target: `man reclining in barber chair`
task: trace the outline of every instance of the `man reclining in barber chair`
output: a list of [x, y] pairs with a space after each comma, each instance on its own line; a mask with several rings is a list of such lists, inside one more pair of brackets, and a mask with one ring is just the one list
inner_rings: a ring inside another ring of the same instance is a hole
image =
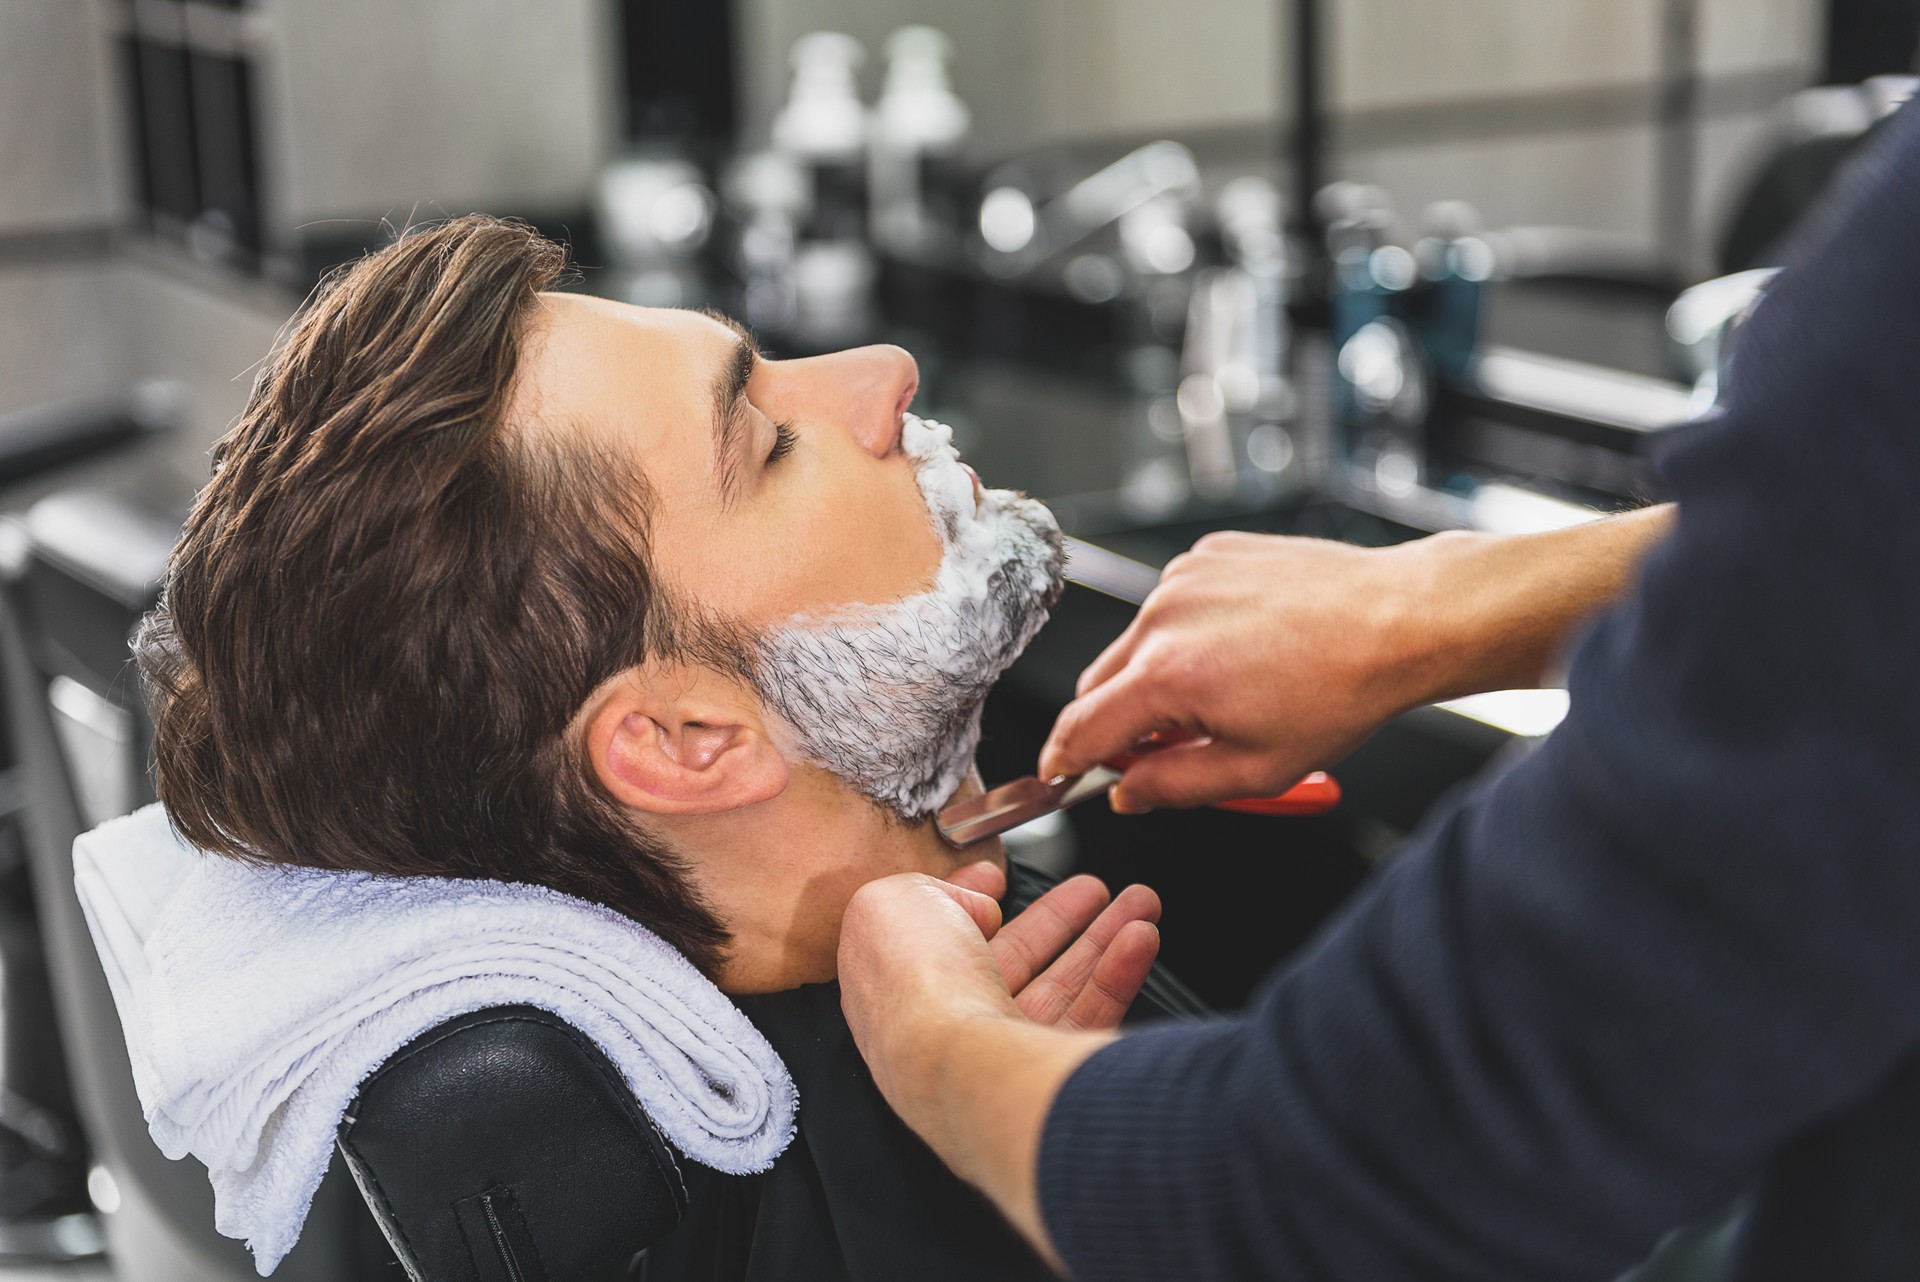
[[[563, 267], [561, 251], [517, 225], [473, 217], [413, 234], [357, 265], [316, 298], [261, 376], [174, 553], [164, 599], [136, 642], [155, 717], [158, 791], [179, 833], [199, 847], [251, 859], [351, 871], [533, 883], [609, 906], [658, 934], [733, 997], [790, 1068], [799, 1092], [798, 1135], [764, 1174], [731, 1177], [687, 1163], [688, 1216], [648, 1254], [648, 1278], [1047, 1276], [1036, 1257], [889, 1114], [848, 1037], [832, 984], [841, 912], [856, 888], [885, 874], [917, 869], [999, 893], [1005, 864], [997, 842], [961, 854], [943, 843], [930, 816], [979, 785], [971, 767], [985, 693], [1041, 625], [1062, 584], [1063, 545], [1048, 512], [1032, 499], [982, 488], [937, 427], [909, 415], [917, 371], [904, 351], [878, 346], [804, 360], [766, 361], [743, 332], [718, 318], [548, 292]], [[1017, 986], [1079, 939], [1025, 994], [1032, 1007], [1077, 1023], [1114, 1023], [1142, 983], [1160, 1013], [1196, 1009], [1152, 964], [1157, 901], [1138, 887], [1114, 899], [1083, 877], [1003, 929], [1002, 962]], [[1045, 889], [1016, 871], [1010, 914]]]

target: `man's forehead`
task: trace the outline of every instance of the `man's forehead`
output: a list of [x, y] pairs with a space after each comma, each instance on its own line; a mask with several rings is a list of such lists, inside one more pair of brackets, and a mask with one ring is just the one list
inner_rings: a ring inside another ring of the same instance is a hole
[[670, 364], [704, 354], [714, 359], [735, 341], [735, 332], [729, 325], [705, 313], [683, 309], [644, 307], [586, 295], [550, 292], [539, 294], [539, 308], [530, 335], [540, 345], [556, 350], [563, 359], [569, 356], [599, 359], [611, 353], [630, 360]]
[[704, 455], [713, 374], [737, 340], [727, 325], [701, 313], [676, 309], [646, 308], [578, 294], [545, 293], [529, 327], [510, 414], [519, 419], [552, 427], [567, 423], [606, 439], [649, 451], [696, 449]]

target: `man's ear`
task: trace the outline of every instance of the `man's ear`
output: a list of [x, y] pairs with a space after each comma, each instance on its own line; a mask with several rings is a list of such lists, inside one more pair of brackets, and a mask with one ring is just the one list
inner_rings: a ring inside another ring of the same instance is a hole
[[697, 815], [721, 813], [770, 799], [786, 789], [788, 765], [769, 735], [757, 701], [732, 682], [708, 670], [654, 665], [625, 672], [596, 690], [582, 710], [586, 749], [596, 776], [614, 799], [637, 810], [658, 815]]

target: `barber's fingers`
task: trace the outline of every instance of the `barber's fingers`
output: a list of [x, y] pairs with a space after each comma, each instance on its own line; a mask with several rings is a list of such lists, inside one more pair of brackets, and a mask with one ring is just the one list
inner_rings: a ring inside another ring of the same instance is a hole
[[1133, 921], [1124, 927], [1099, 959], [1088, 981], [1060, 1021], [1063, 1026], [1084, 1030], [1103, 1030], [1118, 1026], [1149, 975], [1160, 945], [1160, 936], [1156, 924], [1145, 921]]
[[1122, 634], [1083, 671], [1076, 683], [1076, 697], [1081, 697], [1113, 678], [1133, 661], [1145, 640], [1178, 629], [1195, 604], [1205, 601], [1210, 594], [1207, 584], [1221, 572], [1217, 568], [1223, 552], [1231, 556], [1246, 551], [1245, 539], [1260, 536], [1232, 536], [1230, 532], [1205, 536], [1191, 550], [1173, 557], [1164, 568], [1158, 583], [1146, 596], [1141, 607]]
[[1230, 799], [1264, 796], [1276, 791], [1305, 774], [1310, 766], [1290, 771], [1290, 763], [1277, 759], [1272, 753], [1217, 741], [1176, 745], [1156, 751], [1131, 765], [1109, 794], [1110, 805], [1120, 813], [1136, 813], [1157, 808], [1188, 808]]
[[1127, 751], [1153, 731], [1185, 725], [1185, 718], [1169, 712], [1171, 705], [1161, 699], [1166, 675], [1161, 665], [1139, 661], [1071, 703], [1060, 714], [1042, 750], [1037, 773], [1044, 779], [1082, 773], [1097, 763]]
[[1141, 614], [1137, 615], [1115, 641], [1108, 645], [1080, 675], [1076, 682], [1075, 695], [1080, 697], [1103, 684], [1124, 667], [1137, 647], [1143, 630]]
[[[1120, 991], [1113, 984], [1113, 973], [1101, 971], [1103, 959], [1132, 926], [1157, 922], [1162, 908], [1157, 894], [1145, 886], [1135, 885], [1127, 887], [1044, 973], [1016, 995], [1016, 1004], [1029, 1019], [1042, 1024], [1055, 1024], [1068, 1016], [1097, 979], [1112, 992]], [[1126, 1001], [1131, 1002], [1132, 992], [1126, 993]]]
[[1111, 898], [1105, 884], [1093, 876], [1081, 875], [1069, 879], [1048, 891], [998, 933], [991, 945], [1010, 993], [1019, 996], [1033, 981], [1035, 977], [1081, 937], [1108, 906]]
[[966, 912], [986, 939], [991, 940], [999, 933], [1002, 921], [1002, 914], [998, 903], [993, 897], [936, 878], [926, 878], [928, 882], [946, 894]]
[[1076, 697], [1082, 697], [1110, 680], [1134, 662], [1144, 644], [1179, 627], [1177, 620], [1186, 613], [1194, 598], [1187, 576], [1202, 559], [1190, 552], [1175, 557], [1168, 565], [1159, 584], [1147, 595], [1138, 611], [1125, 629], [1081, 674], [1076, 683]]

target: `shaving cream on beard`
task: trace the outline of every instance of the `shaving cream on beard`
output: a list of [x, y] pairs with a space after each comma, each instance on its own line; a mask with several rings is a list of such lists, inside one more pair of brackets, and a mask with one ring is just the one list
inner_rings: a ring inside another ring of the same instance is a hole
[[949, 798], [970, 769], [979, 740], [981, 712], [988, 690], [1043, 625], [1064, 584], [1065, 542], [1046, 506], [1011, 490], [986, 490], [976, 506], [972, 475], [961, 466], [950, 427], [907, 414], [901, 438], [944, 550], [933, 588], [889, 605], [852, 607], [820, 615], [801, 615], [761, 636], [755, 646], [755, 682], [761, 697], [785, 721], [797, 752], [906, 823], [924, 820]]

